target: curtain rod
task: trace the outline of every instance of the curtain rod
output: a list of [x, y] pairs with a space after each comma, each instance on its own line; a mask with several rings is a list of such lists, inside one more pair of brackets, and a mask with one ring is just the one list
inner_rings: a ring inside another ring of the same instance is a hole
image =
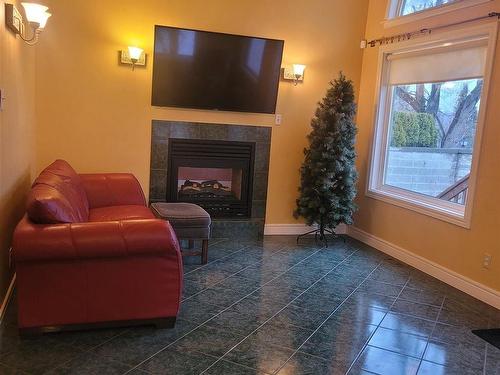
[[430, 34], [435, 31], [442, 29], [473, 22], [486, 19], [492, 18], [496, 18], [500, 20], [500, 12], [492, 12], [487, 15], [454, 23], [439, 26], [432, 28], [426, 28], [411, 32], [398, 34], [392, 36], [376, 39], [369, 41], [365, 40], [361, 41], [361, 48], [364, 49], [369, 47], [373, 47], [405, 41], [417, 36], [422, 35], [426, 35]]

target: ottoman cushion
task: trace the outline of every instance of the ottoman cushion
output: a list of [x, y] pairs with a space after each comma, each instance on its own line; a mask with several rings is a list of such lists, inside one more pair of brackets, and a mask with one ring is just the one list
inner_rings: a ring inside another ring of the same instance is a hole
[[151, 207], [156, 216], [169, 221], [173, 228], [179, 238], [192, 239], [201, 238], [199, 239], [209, 238], [211, 221], [210, 215], [201, 207], [194, 204], [186, 203], [153, 203]]

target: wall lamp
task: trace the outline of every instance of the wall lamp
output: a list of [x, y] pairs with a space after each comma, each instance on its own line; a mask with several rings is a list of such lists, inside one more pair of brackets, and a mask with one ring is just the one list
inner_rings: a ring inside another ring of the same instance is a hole
[[293, 64], [293, 65], [285, 67], [283, 70], [283, 79], [289, 81], [293, 81], [294, 85], [297, 86], [299, 82], [303, 82], [304, 80], [304, 74], [306, 66], [307, 65], [297, 64]]
[[31, 30], [31, 36], [28, 36], [28, 32], [24, 22], [22, 16], [16, 7], [12, 4], [5, 4], [5, 14], [6, 26], [28, 44], [33, 45], [38, 42], [39, 35], [44, 29], [51, 14], [46, 11], [48, 11], [48, 7], [39, 4], [22, 2], [21, 4], [23, 7], [29, 27]]
[[120, 51], [120, 63], [126, 65], [132, 65], [132, 70], [135, 70], [135, 67], [138, 66], [145, 67], [146, 65], [147, 56], [144, 52], [144, 50], [138, 47], [133, 46], [129, 46], [127, 50]]

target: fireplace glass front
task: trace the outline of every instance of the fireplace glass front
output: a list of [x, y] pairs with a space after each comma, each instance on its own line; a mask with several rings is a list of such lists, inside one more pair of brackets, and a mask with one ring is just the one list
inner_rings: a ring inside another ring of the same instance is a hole
[[255, 144], [251, 143], [241, 142], [191, 140], [179, 139], [169, 139], [169, 168], [167, 192], [167, 201], [174, 202], [188, 202], [198, 204], [204, 208], [214, 217], [250, 217], [251, 211], [251, 204], [252, 182]]

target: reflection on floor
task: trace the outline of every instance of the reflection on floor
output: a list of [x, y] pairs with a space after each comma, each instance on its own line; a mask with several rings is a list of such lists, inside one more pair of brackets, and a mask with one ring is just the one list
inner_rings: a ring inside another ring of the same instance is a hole
[[500, 374], [500, 351], [470, 333], [473, 328], [500, 327], [500, 312], [434, 279], [352, 239], [338, 240], [327, 249], [316, 246], [313, 241], [297, 245], [292, 237], [266, 237], [263, 242], [236, 242], [232, 240], [213, 240], [210, 250], [210, 263], [205, 266], [197, 266], [198, 259], [186, 259], [184, 298], [178, 322], [174, 330], [158, 330], [148, 327], [45, 335], [40, 338], [25, 340], [19, 338], [16, 329], [16, 305], [12, 302], [1, 330], [0, 374], [125, 374], [301, 374]]

